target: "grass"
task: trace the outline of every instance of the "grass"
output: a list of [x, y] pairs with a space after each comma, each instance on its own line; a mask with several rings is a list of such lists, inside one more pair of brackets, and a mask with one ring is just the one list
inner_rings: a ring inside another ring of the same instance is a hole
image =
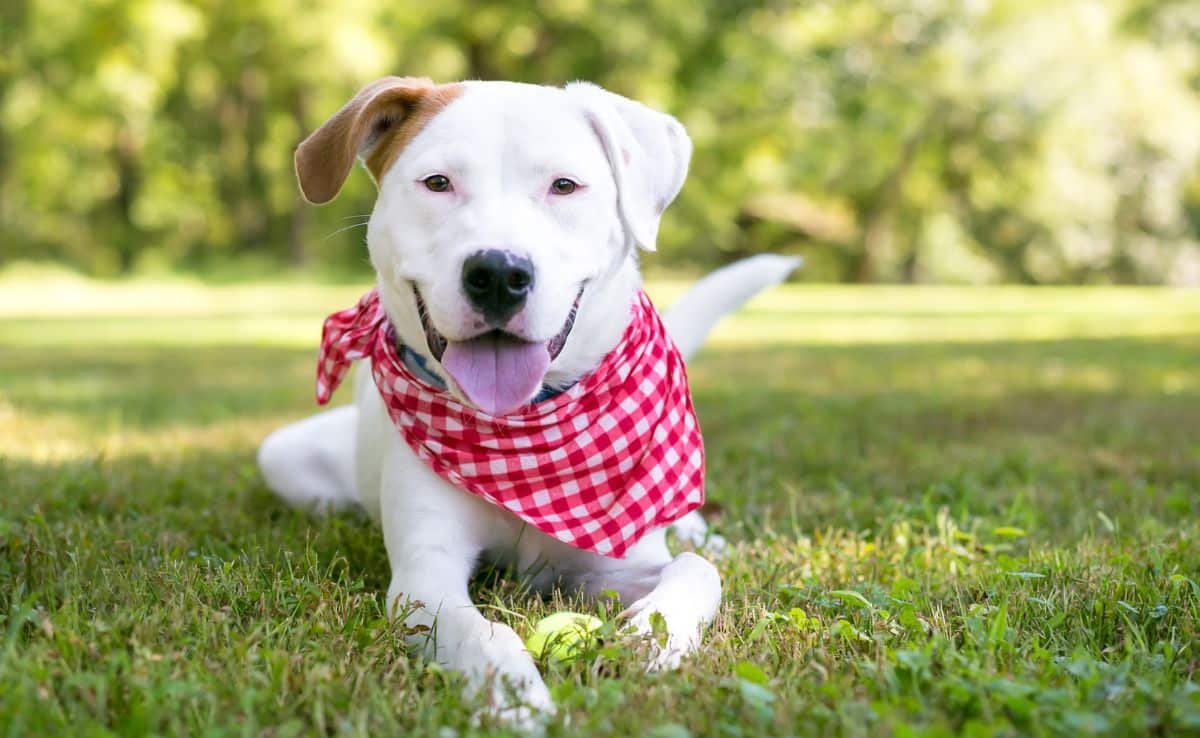
[[[568, 724], [553, 723], [549, 735], [752, 736], [1200, 735], [1200, 645], [1200, 301], [1195, 293], [1151, 290], [877, 289], [788, 287], [758, 300], [722, 327], [690, 371], [709, 449], [709, 491], [715, 525], [736, 544], [722, 566], [727, 597], [703, 652], [675, 674], [644, 674], [632, 646], [612, 639], [580, 663], [545, 666]], [[0, 723], [5, 735], [478, 735], [504, 729], [474, 722], [454, 676], [410, 657], [383, 612], [388, 569], [377, 530], [353, 515], [317, 522], [279, 505], [264, 487], [252, 463], [256, 442], [273, 427], [311, 412], [313, 342], [323, 314], [354, 301], [358, 288], [276, 285], [212, 288], [187, 283], [8, 282], [0, 285]], [[581, 604], [533, 601], [509, 578], [485, 571], [474, 584], [478, 601], [521, 632], [548, 610]], [[664, 302], [680, 287], [657, 284]]]

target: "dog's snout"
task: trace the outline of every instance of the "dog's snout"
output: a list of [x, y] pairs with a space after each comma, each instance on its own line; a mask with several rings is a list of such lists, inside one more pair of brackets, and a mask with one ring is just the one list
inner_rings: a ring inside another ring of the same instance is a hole
[[462, 287], [471, 304], [493, 324], [500, 325], [504, 323], [521, 308], [534, 285], [534, 266], [528, 258], [510, 252], [497, 249], [488, 249], [473, 254], [464, 261], [462, 273]]

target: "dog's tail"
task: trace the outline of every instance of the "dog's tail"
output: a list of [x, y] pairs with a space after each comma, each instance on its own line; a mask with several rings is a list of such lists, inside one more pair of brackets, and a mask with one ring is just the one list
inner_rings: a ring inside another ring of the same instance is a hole
[[700, 347], [713, 327], [722, 317], [735, 310], [759, 292], [782, 281], [803, 262], [801, 258], [769, 254], [764, 254], [741, 260], [713, 272], [696, 283], [662, 316], [669, 334], [678, 347], [685, 359], [689, 359]]

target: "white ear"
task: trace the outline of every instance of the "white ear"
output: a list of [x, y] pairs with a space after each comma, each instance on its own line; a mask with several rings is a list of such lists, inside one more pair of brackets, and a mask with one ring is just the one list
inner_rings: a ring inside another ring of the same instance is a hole
[[577, 82], [567, 86], [566, 91], [581, 101], [585, 115], [599, 138], [611, 166], [617, 190], [618, 210], [629, 240], [647, 250], [654, 251], [661, 214], [678, 194], [686, 177], [692, 146], [690, 139], [681, 123], [673, 117], [589, 83]]

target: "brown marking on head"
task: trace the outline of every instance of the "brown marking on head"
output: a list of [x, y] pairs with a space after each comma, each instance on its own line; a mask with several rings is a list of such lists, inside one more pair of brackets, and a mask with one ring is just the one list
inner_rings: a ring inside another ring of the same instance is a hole
[[463, 94], [465, 87], [460, 83], [431, 86], [425, 92], [391, 134], [374, 147], [365, 160], [365, 165], [377, 182], [416, 135], [439, 113], [448, 105]]
[[298, 180], [305, 199], [315, 204], [323, 204], [333, 199], [340, 190], [356, 159], [360, 157], [377, 183], [410, 141], [443, 109], [466, 90], [462, 84], [437, 85], [425, 78], [385, 77], [366, 86], [328, 120], [301, 143], [296, 150], [295, 163]]

